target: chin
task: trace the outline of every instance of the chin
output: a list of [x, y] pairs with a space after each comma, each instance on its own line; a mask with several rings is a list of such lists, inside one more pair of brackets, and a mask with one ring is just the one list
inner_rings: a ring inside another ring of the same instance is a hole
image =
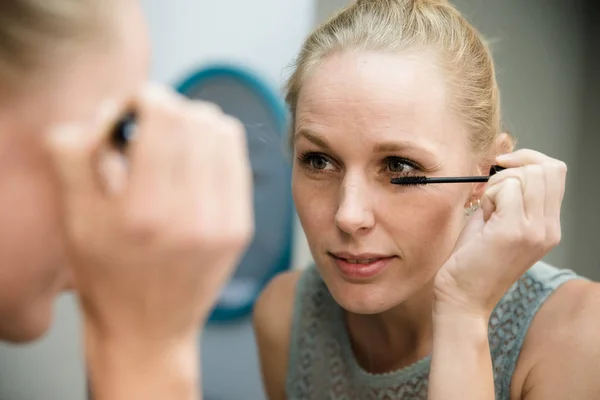
[[361, 283], [352, 282], [344, 279], [336, 275], [335, 271], [329, 271], [329, 273], [321, 274], [330, 293], [334, 299], [342, 308], [351, 313], [357, 314], [368, 315], [380, 314], [389, 310], [406, 300], [407, 296], [403, 295], [402, 285], [395, 285], [395, 288], [390, 287], [389, 282], [384, 279]]
[[5, 317], [0, 315], [0, 340], [18, 344], [27, 344], [38, 340], [44, 337], [48, 332], [52, 324], [53, 316], [53, 305], [50, 301], [45, 304], [33, 306], [26, 310], [21, 310], [18, 314], [11, 317]]
[[387, 306], [379, 304], [365, 304], [364, 302], [342, 301], [335, 301], [346, 311], [352, 314], [363, 315], [376, 315], [381, 314], [393, 308], [392, 306]]
[[347, 292], [344, 291], [330, 290], [330, 292], [337, 303], [344, 309], [349, 312], [354, 314], [367, 315], [381, 314], [393, 308], [402, 301], [391, 301], [390, 297], [385, 298], [376, 294], [371, 291], [367, 290], [361, 293], [355, 290]]
[[43, 338], [49, 331], [50, 325], [49, 324], [42, 326], [12, 327], [8, 329], [3, 329], [3, 327], [0, 327], [0, 338], [2, 341], [20, 345], [33, 343]]

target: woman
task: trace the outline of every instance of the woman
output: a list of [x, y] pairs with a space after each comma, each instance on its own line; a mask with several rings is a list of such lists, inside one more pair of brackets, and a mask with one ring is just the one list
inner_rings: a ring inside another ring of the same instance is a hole
[[[560, 270], [538, 261], [560, 241], [560, 209], [565, 186], [566, 164], [531, 150], [514, 151], [511, 136], [501, 132], [498, 88], [491, 56], [476, 30], [448, 2], [440, 0], [357, 0], [312, 33], [303, 46], [287, 88], [287, 98], [293, 117], [293, 194], [301, 222], [316, 265], [302, 272], [291, 272], [275, 277], [256, 304], [254, 318], [265, 386], [270, 400], [331, 399], [591, 399], [600, 397], [600, 382], [593, 371], [600, 349], [598, 316], [600, 299], [598, 286], [567, 270]], [[487, 175], [494, 163], [506, 168], [484, 183], [455, 183], [408, 186], [390, 184], [393, 178], [421, 176], [456, 176]]]
[[[137, 0], [8, 0], [0, 3], [0, 339], [16, 342], [31, 341], [43, 335], [51, 322], [51, 306], [58, 293], [74, 285], [77, 289], [83, 316], [87, 361], [95, 399], [197, 399], [199, 369], [196, 337], [219, 292], [248, 243], [253, 229], [250, 170], [242, 125], [213, 106], [187, 101], [161, 87], [146, 87], [148, 56], [147, 34]], [[139, 117], [135, 138], [124, 157], [110, 145], [109, 134], [118, 118], [133, 108]]]

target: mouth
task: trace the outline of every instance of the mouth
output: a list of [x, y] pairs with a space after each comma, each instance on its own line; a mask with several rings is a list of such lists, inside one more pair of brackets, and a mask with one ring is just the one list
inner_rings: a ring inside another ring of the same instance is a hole
[[359, 259], [349, 259], [339, 258], [342, 260], [348, 263], [353, 264], [369, 264], [374, 262], [380, 259], [381, 258], [377, 258]]
[[381, 255], [373, 254], [359, 254], [355, 255], [346, 253], [328, 253], [333, 260], [339, 272], [346, 278], [353, 280], [364, 280], [374, 278], [388, 268], [396, 256]]

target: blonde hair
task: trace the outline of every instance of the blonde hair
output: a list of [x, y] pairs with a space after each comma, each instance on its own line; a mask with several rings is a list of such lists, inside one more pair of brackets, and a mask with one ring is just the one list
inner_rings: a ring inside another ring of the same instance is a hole
[[5, 91], [17, 88], [22, 85], [29, 77], [38, 72], [41, 67], [51, 60], [63, 63], [57, 50], [65, 47], [84, 43], [88, 40], [96, 37], [99, 26], [100, 14], [103, 8], [111, 8], [107, 3], [93, 0], [1, 0], [0, 5], [0, 88]]
[[447, 0], [357, 0], [339, 12], [313, 32], [306, 40], [300, 52], [293, 72], [286, 86], [286, 101], [290, 109], [294, 126], [299, 94], [306, 77], [312, 73], [326, 57], [332, 53], [351, 49], [388, 52], [415, 51], [434, 52], [447, 75], [453, 101], [453, 109], [466, 125], [469, 131], [472, 146], [475, 151], [486, 151], [500, 131], [500, 101], [493, 61], [488, 47], [478, 32]]

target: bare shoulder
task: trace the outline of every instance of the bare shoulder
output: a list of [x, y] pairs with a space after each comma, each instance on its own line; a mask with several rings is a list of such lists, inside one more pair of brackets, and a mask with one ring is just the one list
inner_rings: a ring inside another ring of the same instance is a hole
[[264, 386], [270, 400], [285, 400], [285, 380], [287, 369], [295, 296], [297, 283], [302, 271], [291, 271], [280, 274], [273, 278], [263, 291], [255, 304], [253, 315], [253, 324], [260, 358], [261, 370]]
[[296, 286], [302, 271], [291, 271], [279, 274], [270, 281], [261, 294], [255, 304], [253, 314], [253, 322], [256, 332], [270, 341], [280, 341], [286, 338], [291, 330], [291, 325], [293, 314], [294, 302]]
[[549, 400], [571, 398], [585, 399], [600, 398], [600, 381], [595, 370], [600, 357], [600, 284], [582, 280], [574, 280], [565, 283], [552, 294], [537, 313], [526, 336], [513, 381], [512, 398], [529, 400], [544, 399]]

